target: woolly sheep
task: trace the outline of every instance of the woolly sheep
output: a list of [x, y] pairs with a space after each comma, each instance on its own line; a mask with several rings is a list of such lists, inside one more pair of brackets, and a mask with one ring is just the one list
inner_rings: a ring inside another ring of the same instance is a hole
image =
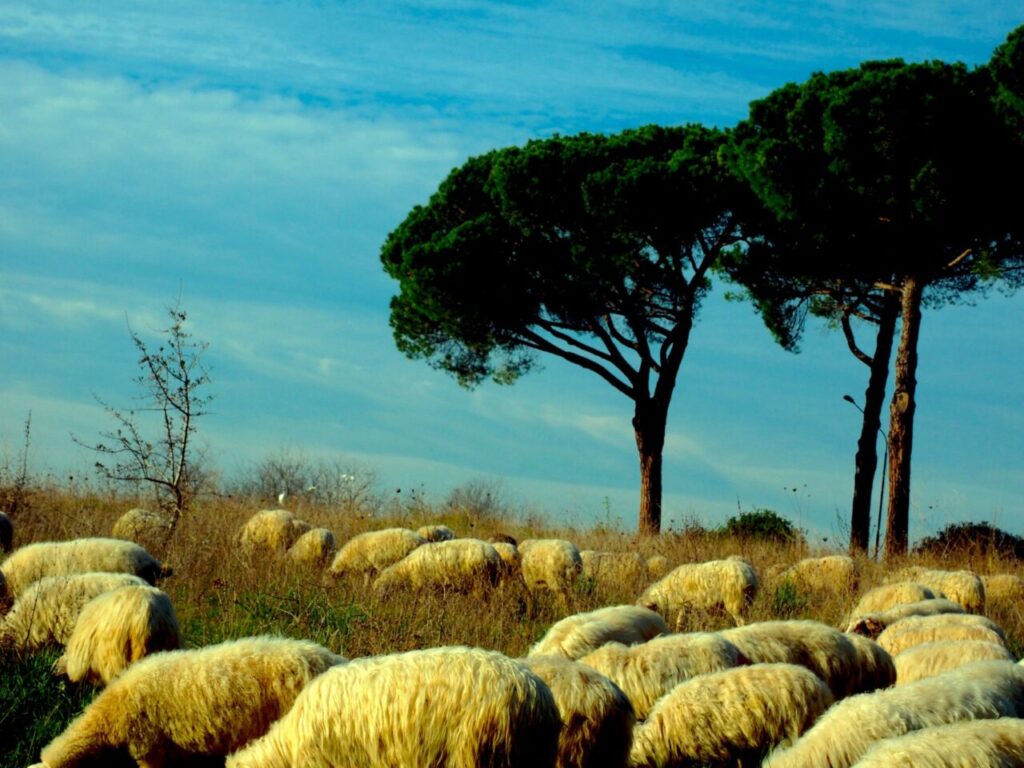
[[143, 579], [128, 573], [87, 573], [45, 577], [33, 583], [20, 595], [0, 625], [0, 640], [4, 645], [25, 651], [38, 649], [50, 644], [65, 645], [70, 637], [83, 607], [94, 598], [106, 592], [122, 587], [148, 585]]
[[901, 685], [925, 678], [934, 676], [974, 661], [993, 660], [1014, 660], [1012, 655], [1003, 644], [977, 640], [940, 640], [918, 644], [898, 654], [894, 659], [897, 676], [896, 684]]
[[292, 562], [303, 566], [322, 567], [333, 558], [336, 548], [336, 542], [333, 532], [325, 528], [313, 528], [298, 537], [287, 551], [287, 556]]
[[837, 703], [805, 734], [790, 748], [771, 754], [764, 762], [764, 768], [804, 768], [808, 766], [828, 766], [832, 768], [849, 768], [876, 742], [924, 728], [969, 719], [989, 719], [1020, 714], [1024, 705], [1024, 669], [1007, 661], [981, 661], [971, 663], [945, 673], [907, 684], [851, 697]]
[[54, 665], [55, 672], [66, 675], [73, 682], [87, 681], [105, 685], [130, 665], [156, 652], [174, 650], [180, 648], [180, 632], [173, 606], [167, 594], [157, 588], [146, 585], [122, 587], [95, 597], [82, 608], [63, 654]]
[[389, 528], [358, 534], [344, 544], [337, 552], [328, 570], [328, 576], [333, 579], [355, 576], [363, 576], [367, 583], [381, 571], [399, 561], [419, 546], [427, 543], [426, 539], [411, 530], [403, 528]]
[[171, 520], [164, 515], [159, 513], [140, 508], [134, 508], [127, 511], [116, 520], [112, 528], [111, 534], [113, 538], [133, 541], [147, 547], [158, 547], [165, 544], [171, 529]]
[[1024, 579], [1015, 574], [995, 574], [981, 577], [984, 585], [987, 605], [1014, 605], [1024, 602]]
[[665, 634], [639, 644], [628, 646], [619, 642], [607, 643], [580, 659], [580, 663], [592, 668], [608, 678], [623, 690], [632, 703], [638, 720], [645, 720], [655, 702], [681, 682], [700, 675], [725, 670], [748, 662], [734, 645], [716, 633], [695, 632], [680, 634]]
[[494, 651], [456, 647], [445, 647], [358, 659], [330, 670], [307, 686], [284, 717], [265, 736], [227, 759], [226, 768], [292, 768], [296, 766], [359, 766], [363, 768], [388, 768], [399, 766], [542, 768], [554, 766], [561, 723], [552, 692], [537, 676], [522, 665]]
[[893, 577], [913, 581], [931, 588], [937, 592], [941, 592], [947, 598], [961, 604], [967, 612], [979, 614], [984, 611], [986, 597], [983, 580], [975, 573], [967, 570], [950, 571], [913, 566], [900, 569]]
[[825, 624], [810, 620], [781, 620], [761, 622], [719, 632], [722, 637], [735, 645], [742, 654], [753, 663], [789, 663], [804, 666], [814, 672], [828, 685], [836, 699], [891, 684], [894, 678], [887, 676], [885, 667], [878, 670], [883, 677], [879, 679], [865, 673], [863, 665], [876, 662], [873, 657], [863, 658], [861, 647], [854, 644], [847, 635]]
[[745, 623], [744, 617], [756, 595], [759, 584], [756, 573], [750, 564], [738, 558], [731, 558], [700, 563], [680, 565], [646, 589], [636, 604], [658, 611], [678, 629], [682, 622], [682, 613], [688, 606], [703, 609], [724, 608], [738, 625]]
[[93, 572], [126, 573], [135, 574], [154, 586], [157, 579], [169, 574], [153, 556], [136, 543], [110, 538], [84, 538], [67, 541], [51, 542], [38, 542], [18, 548], [0, 565], [5, 581], [7, 593], [15, 598], [32, 583], [46, 576], [57, 576]]
[[849, 555], [831, 555], [822, 557], [806, 558], [783, 570], [772, 580], [776, 583], [790, 582], [797, 590], [815, 592], [831, 592], [856, 589], [857, 573], [854, 560]]
[[943, 614], [964, 614], [964, 609], [960, 604], [943, 598], [927, 599], [912, 603], [898, 605], [883, 611], [852, 617], [845, 631], [856, 633], [875, 638], [889, 625], [906, 618], [914, 616], [927, 616]]
[[180, 650], [157, 653], [134, 664], [113, 680], [59, 736], [42, 750], [42, 765], [48, 768], [71, 768], [84, 765], [104, 764], [103, 757], [113, 751], [127, 751], [142, 768], [160, 768], [178, 763], [184, 756], [225, 756], [265, 733], [273, 722], [288, 710], [302, 689], [312, 680], [344, 659], [308, 641], [262, 636], [231, 641], [194, 650]]
[[629, 765], [633, 768], [743, 763], [751, 764], [773, 745], [795, 741], [834, 701], [827, 685], [804, 666], [785, 664], [756, 664], [700, 676], [680, 684], [655, 704], [646, 721], [636, 727]]
[[453, 539], [432, 543], [427, 543], [415, 549], [403, 559], [383, 570], [374, 582], [374, 589], [381, 591], [397, 587], [428, 588], [474, 592], [496, 584], [502, 567], [502, 561], [492, 545], [477, 539]]
[[579, 659], [609, 642], [621, 642], [625, 644], [632, 644], [645, 641], [669, 631], [665, 621], [658, 613], [642, 607], [629, 605], [603, 607], [593, 611], [571, 615], [557, 622], [549, 628], [545, 635], [530, 649], [528, 656], [556, 655], [571, 659]]
[[0, 511], [0, 552], [6, 552], [11, 551], [13, 539], [13, 523], [9, 516]]
[[240, 547], [249, 554], [263, 553], [282, 555], [292, 546], [299, 537], [311, 529], [309, 524], [299, 519], [289, 511], [282, 509], [260, 511], [251, 516], [240, 528], [237, 535]]
[[881, 585], [870, 590], [861, 597], [851, 613], [851, 622], [855, 617], [882, 612], [895, 606], [917, 602], [930, 599], [945, 598], [944, 594], [925, 585], [908, 581], [899, 582]]
[[892, 656], [875, 641], [862, 635], [851, 633], [845, 633], [846, 637], [854, 646], [859, 656], [860, 660], [857, 668], [853, 673], [849, 682], [849, 690], [857, 692], [869, 692], [874, 690], [888, 687], [894, 684], [896, 679], [895, 665]]
[[[988, 618], [972, 614], [951, 613], [928, 616], [914, 616], [905, 618], [891, 624], [879, 635], [878, 642], [894, 656], [919, 643], [945, 639], [980, 639], [1005, 644], [1005, 635], [1002, 629]], [[966, 634], [958, 634], [951, 627], [968, 627], [981, 631], [972, 637], [970, 629]]]
[[578, 548], [569, 541], [558, 539], [529, 539], [521, 542], [518, 547], [520, 558], [520, 569], [527, 588], [532, 591], [547, 590], [564, 596], [576, 580], [583, 568]]
[[493, 541], [490, 543], [501, 559], [502, 563], [502, 579], [521, 578], [521, 564], [520, 557], [517, 546], [507, 542]]
[[652, 581], [656, 581], [664, 577], [670, 570], [670, 563], [667, 557], [660, 555], [655, 555], [648, 558], [646, 562], [646, 567], [648, 580]]
[[855, 768], [965, 768], [1013, 768], [1024, 765], [1024, 720], [1013, 718], [966, 721], [919, 730], [906, 735], [878, 742], [855, 764]]
[[418, 529], [416, 533], [428, 541], [432, 543], [451, 540], [457, 538], [455, 532], [447, 526], [442, 524], [434, 524], [432, 525], [426, 525]]
[[620, 768], [625, 765], [630, 752], [635, 716], [633, 707], [627, 695], [611, 680], [587, 666], [565, 658], [549, 656], [535, 656], [520, 661], [549, 686], [553, 695], [562, 723], [558, 744], [557, 768]]
[[640, 555], [634, 552], [605, 552], [590, 550], [580, 551], [583, 576], [597, 583], [620, 588], [636, 588], [647, 582], [647, 570], [646, 563]]

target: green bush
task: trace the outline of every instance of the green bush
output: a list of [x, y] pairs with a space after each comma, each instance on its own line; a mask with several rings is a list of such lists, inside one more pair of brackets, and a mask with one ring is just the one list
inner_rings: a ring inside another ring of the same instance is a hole
[[762, 508], [749, 512], [743, 512], [738, 516], [730, 517], [719, 531], [723, 534], [740, 538], [753, 539], [783, 543], [792, 543], [803, 539], [803, 533], [788, 520], [771, 510]]
[[949, 525], [934, 536], [924, 538], [915, 549], [915, 553], [938, 555], [956, 555], [960, 556], [997, 554], [1008, 558], [1020, 560], [1024, 558], [1024, 539], [986, 523], [961, 522]]

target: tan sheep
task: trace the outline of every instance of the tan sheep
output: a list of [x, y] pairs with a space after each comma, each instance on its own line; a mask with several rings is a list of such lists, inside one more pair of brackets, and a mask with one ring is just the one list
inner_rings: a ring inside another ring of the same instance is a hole
[[848, 625], [846, 631], [876, 638], [889, 625], [906, 618], [914, 616], [928, 616], [944, 614], [961, 614], [965, 611], [960, 604], [943, 598], [927, 599], [916, 602], [897, 605], [883, 611], [857, 616], [852, 616]]
[[59, 736], [42, 750], [42, 764], [47, 768], [73, 768], [77, 766], [105, 764], [104, 756], [115, 750], [126, 750], [141, 768], [160, 768], [177, 764], [189, 756], [225, 756], [260, 736], [287, 711], [303, 688], [315, 677], [345, 660], [312, 642], [270, 637], [256, 637], [231, 641], [199, 649], [157, 653], [134, 664], [113, 680]]
[[451, 528], [442, 524], [433, 524], [423, 526], [415, 532], [431, 543], [452, 540], [458, 537]]
[[467, 538], [446, 540], [425, 544], [416, 548], [403, 559], [383, 570], [374, 582], [374, 589], [381, 591], [397, 588], [452, 590], [462, 592], [480, 592], [497, 584], [502, 567], [501, 558], [492, 545], [480, 540]]
[[333, 532], [325, 528], [313, 528], [298, 537], [287, 552], [289, 560], [299, 566], [315, 568], [322, 568], [333, 558], [336, 548], [336, 542]]
[[928, 727], [964, 720], [1017, 716], [1024, 711], [1024, 669], [1006, 661], [982, 661], [969, 664], [939, 675], [903, 685], [850, 697], [837, 703], [805, 734], [790, 748], [771, 754], [764, 762], [764, 768], [805, 768], [809, 766], [828, 766], [832, 768], [849, 768], [876, 742]]
[[683, 622], [683, 614], [689, 607], [707, 610], [722, 608], [731, 616], [737, 625], [745, 624], [745, 616], [756, 595], [759, 584], [756, 573], [750, 564], [738, 558], [729, 559], [677, 566], [664, 577], [647, 588], [638, 600], [637, 604], [657, 611], [663, 615], [673, 628], [679, 629]]
[[[911, 616], [889, 624], [877, 639], [893, 656], [918, 643], [942, 639], [961, 639], [953, 636], [945, 637], [939, 636], [950, 627], [965, 627], [980, 628], [984, 630], [983, 636], [962, 639], [976, 639], [993, 641], [1005, 645], [1005, 635], [1001, 627], [986, 617], [972, 614], [954, 613], [926, 616]], [[989, 633], [993, 633], [998, 638], [994, 639]]]
[[397, 527], [361, 533], [346, 542], [337, 552], [328, 570], [327, 575], [329, 579], [361, 577], [368, 583], [381, 571], [399, 561], [419, 546], [427, 543], [426, 539], [411, 530]]
[[32, 583], [44, 577], [94, 572], [124, 573], [135, 574], [154, 586], [157, 579], [168, 574], [157, 560], [142, 547], [135, 543], [112, 538], [83, 538], [68, 541], [52, 542], [39, 542], [20, 547], [8, 556], [0, 566], [7, 592], [12, 597], [16, 597]]
[[592, 668], [610, 679], [622, 689], [632, 703], [638, 720], [645, 720], [655, 702], [681, 682], [700, 675], [725, 670], [748, 662], [735, 646], [716, 633], [696, 632], [681, 634], [665, 634], [632, 646], [617, 642], [606, 643], [596, 650], [582, 657], [580, 663]]
[[878, 742], [855, 764], [856, 768], [1010, 768], [1024, 765], [1024, 720], [1016, 718], [999, 718], [961, 722], [922, 729], [902, 736]]
[[165, 515], [140, 508], [133, 508], [121, 515], [114, 523], [111, 534], [113, 538], [133, 541], [145, 547], [159, 548], [165, 545], [170, 534], [172, 521]]
[[534, 656], [520, 661], [548, 685], [554, 697], [562, 722], [558, 745], [557, 768], [623, 768], [630, 753], [635, 716], [630, 700], [616, 684], [603, 675], [583, 664], [562, 657]]
[[647, 559], [646, 563], [647, 577], [648, 581], [656, 581], [664, 577], [671, 570], [670, 561], [663, 555], [653, 555]]
[[527, 588], [531, 591], [548, 591], [565, 596], [575, 583], [582, 570], [582, 561], [578, 550], [575, 545], [568, 541], [559, 539], [529, 539], [521, 542], [518, 546], [521, 573]]
[[54, 666], [55, 672], [66, 675], [73, 682], [86, 681], [104, 686], [130, 665], [156, 652], [174, 650], [180, 647], [180, 630], [170, 597], [156, 587], [147, 586], [125, 586], [97, 596], [84, 605], [68, 641], [66, 649]]
[[530, 649], [528, 656], [543, 656], [554, 655], [576, 660], [592, 652], [608, 642], [620, 642], [628, 645], [645, 641], [669, 631], [665, 621], [658, 613], [639, 606], [623, 605], [605, 607], [588, 612], [571, 615], [557, 622], [549, 628], [545, 635]]
[[517, 579], [521, 580], [521, 562], [517, 545], [501, 541], [492, 541], [491, 544], [501, 559], [502, 563], [502, 569], [501, 580], [513, 580]]
[[898, 570], [891, 578], [916, 582], [929, 587], [949, 599], [962, 605], [967, 612], [978, 614], [984, 612], [986, 598], [983, 580], [975, 573], [968, 570], [951, 571], [913, 566]]
[[228, 758], [226, 768], [293, 768], [297, 766], [358, 766], [362, 768], [393, 768], [397, 766], [444, 766], [448, 768], [550, 768], [555, 765], [561, 722], [552, 692], [534, 673], [500, 653], [478, 649], [448, 647], [358, 659], [329, 671], [306, 687], [287, 714], [262, 738]]
[[985, 592], [987, 605], [998, 606], [996, 605], [1015, 606], [1024, 603], [1024, 579], [1017, 575], [1005, 573], [982, 576]]
[[[721, 636], [736, 646], [741, 654], [754, 663], [786, 663], [802, 665], [814, 672], [828, 685], [836, 699], [891, 684], [894, 677], [878, 679], [866, 673], [864, 665], [877, 663], [873, 656], [861, 657], [862, 649], [853, 643], [847, 635], [825, 624], [809, 620], [782, 620], [755, 623], [721, 632]], [[884, 675], [886, 668], [876, 670]], [[867, 685], [867, 689], [856, 686]]]
[[826, 593], [842, 593], [856, 589], [858, 579], [855, 561], [849, 555], [831, 555], [822, 557], [806, 558], [783, 570], [771, 580], [779, 585], [788, 581], [800, 592]]
[[11, 551], [13, 540], [13, 523], [9, 516], [0, 511], [0, 553]]
[[608, 552], [589, 550], [582, 550], [580, 554], [583, 577], [605, 587], [631, 591], [639, 588], [647, 582], [647, 565], [643, 558], [635, 552]]
[[910, 649], [923, 643], [939, 641], [978, 641], [1006, 645], [999, 633], [983, 625], [957, 624], [943, 622], [917, 628], [909, 628], [895, 634], [888, 634], [888, 629], [879, 636], [878, 642], [895, 658]]
[[937, 675], [975, 661], [994, 660], [1004, 660], [1015, 661], [1012, 655], [1002, 643], [973, 640], [938, 640], [919, 644], [909, 648], [895, 656], [894, 661], [897, 677], [896, 684], [901, 685]]
[[874, 640], [856, 633], [845, 633], [847, 638], [854, 646], [858, 654], [860, 661], [849, 683], [849, 691], [867, 692], [888, 687], [894, 684], [896, 679], [895, 665], [892, 656]]
[[805, 667], [787, 664], [756, 664], [700, 676], [680, 684], [656, 703], [645, 722], [636, 727], [629, 768], [660, 768], [669, 766], [757, 764], [761, 756], [774, 745], [792, 743], [832, 704], [832, 696], [826, 684]]
[[63, 645], [67, 643], [84, 606], [100, 594], [123, 587], [148, 585], [143, 579], [128, 573], [85, 573], [41, 578], [24, 590], [0, 624], [0, 641], [3, 645], [25, 651], [34, 650], [50, 645]]
[[851, 621], [860, 616], [882, 612], [895, 606], [913, 603], [920, 601], [945, 597], [941, 592], [919, 583], [907, 581], [881, 585], [870, 590], [861, 597], [851, 613]]
[[262, 554], [283, 555], [296, 541], [299, 537], [311, 529], [309, 524], [299, 519], [292, 513], [283, 509], [261, 510], [251, 516], [239, 529], [237, 536], [241, 549], [250, 556]]

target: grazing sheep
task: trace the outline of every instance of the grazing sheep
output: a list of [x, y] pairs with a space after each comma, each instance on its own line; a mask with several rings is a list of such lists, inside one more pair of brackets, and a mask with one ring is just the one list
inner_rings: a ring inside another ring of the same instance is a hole
[[918, 602], [920, 601], [946, 597], [940, 592], [922, 584], [906, 581], [902, 581], [875, 587], [863, 595], [851, 613], [851, 617], [855, 617], [882, 612], [895, 606]]
[[1024, 765], [1024, 720], [1016, 718], [998, 718], [960, 722], [918, 730], [902, 736], [878, 742], [855, 764], [855, 768], [977, 768], [1013, 768]]
[[[722, 631], [720, 635], [738, 648], [739, 652], [753, 663], [787, 663], [805, 666], [816, 674], [828, 685], [836, 699], [867, 690], [857, 686], [866, 685], [871, 689], [893, 682], [890, 676], [880, 680], [865, 673], [861, 666], [875, 662], [873, 657], [864, 658], [860, 647], [854, 644], [847, 635], [823, 623], [809, 620], [779, 620], [753, 623], [745, 626]], [[879, 670], [884, 675], [884, 667]]]
[[668, 558], [662, 555], [655, 555], [648, 558], [646, 562], [647, 577], [649, 581], [656, 581], [664, 577], [671, 570]]
[[894, 660], [897, 676], [896, 684], [901, 685], [937, 675], [975, 661], [994, 660], [1015, 660], [1004, 645], [980, 640], [961, 640], [957, 639], [926, 642], [911, 647], [895, 656]]
[[849, 682], [849, 691], [854, 692], [866, 692], [889, 687], [895, 683], [896, 677], [895, 665], [892, 656], [874, 640], [859, 634], [851, 633], [845, 633], [846, 637], [853, 645], [860, 659], [857, 667], [854, 671]]
[[361, 533], [346, 542], [337, 552], [328, 570], [328, 577], [334, 579], [362, 576], [367, 583], [381, 571], [399, 561], [419, 546], [427, 543], [426, 539], [411, 530], [397, 527]]
[[889, 625], [906, 618], [914, 616], [929, 616], [943, 614], [964, 614], [964, 609], [960, 604], [943, 598], [927, 599], [912, 603], [897, 605], [883, 611], [852, 617], [845, 631], [876, 638]]
[[892, 577], [912, 581], [922, 584], [942, 593], [947, 598], [962, 605], [967, 612], [978, 614], [983, 613], [985, 607], [986, 595], [983, 581], [976, 573], [966, 570], [951, 571], [913, 566], [901, 569]]
[[735, 646], [716, 633], [697, 632], [681, 634], [665, 634], [639, 644], [628, 646], [619, 642], [610, 642], [581, 658], [580, 663], [592, 668], [608, 678], [622, 689], [632, 703], [638, 720], [645, 720], [655, 702], [681, 682], [700, 675], [724, 670], [747, 663], [746, 659]]
[[786, 664], [756, 664], [700, 676], [680, 684], [656, 703], [645, 722], [636, 727], [629, 766], [633, 768], [704, 765], [708, 763], [756, 765], [766, 751], [777, 744], [794, 742], [832, 704], [833, 698], [826, 684], [804, 666]]
[[559, 539], [527, 539], [518, 545], [521, 572], [527, 588], [531, 591], [547, 590], [565, 596], [575, 582], [582, 569], [582, 562], [579, 551], [571, 542]]
[[606, 607], [588, 612], [571, 615], [557, 622], [549, 628], [545, 635], [530, 650], [528, 656], [559, 656], [576, 660], [592, 652], [609, 642], [620, 642], [628, 645], [645, 641], [669, 631], [665, 621], [658, 613], [643, 607], [628, 605]]
[[266, 553], [282, 556], [295, 542], [299, 537], [311, 529], [309, 524], [299, 519], [289, 511], [282, 509], [260, 511], [251, 516], [239, 529], [237, 536], [241, 548], [250, 555]]
[[153, 556], [136, 543], [110, 538], [83, 538], [68, 541], [52, 542], [39, 542], [20, 547], [8, 556], [0, 566], [5, 581], [7, 594], [15, 598], [32, 583], [46, 576], [59, 576], [80, 573], [99, 572], [135, 574], [154, 586], [157, 579], [169, 574]]
[[147, 586], [125, 586], [97, 596], [83, 606], [63, 653], [54, 666], [55, 673], [64, 674], [73, 682], [89, 681], [95, 684], [105, 685], [130, 665], [156, 652], [174, 650], [180, 648], [180, 632], [174, 609], [169, 597], [156, 587]]
[[111, 534], [113, 538], [133, 541], [147, 547], [158, 547], [165, 544], [171, 530], [172, 521], [165, 515], [140, 508], [133, 508], [121, 515], [114, 523]]
[[831, 555], [820, 557], [803, 559], [783, 570], [772, 580], [779, 584], [789, 581], [798, 591], [817, 592], [842, 592], [855, 589], [857, 585], [857, 573], [855, 561], [849, 555]]
[[630, 753], [635, 716], [633, 707], [626, 695], [615, 683], [596, 671], [578, 662], [559, 657], [537, 656], [520, 661], [549, 686], [563, 723], [558, 742], [558, 768], [623, 768]]
[[331, 667], [345, 660], [312, 642], [263, 636], [236, 640], [194, 650], [180, 650], [154, 654], [134, 664], [113, 680], [62, 733], [42, 750], [42, 764], [48, 768], [103, 765], [105, 755], [126, 750], [141, 768], [160, 768], [176, 764], [188, 756], [225, 756], [262, 735], [287, 711], [306, 684]]
[[[950, 613], [927, 616], [914, 616], [905, 618], [891, 624], [878, 636], [878, 642], [894, 656], [917, 644], [937, 640], [976, 639], [1005, 644], [1005, 635], [1002, 629], [988, 618], [972, 614]], [[957, 630], [950, 627], [962, 628], [969, 627], [967, 634], [956, 634]], [[970, 634], [972, 630], [982, 630], [975, 635]]]
[[292, 768], [296, 766], [358, 766], [362, 768], [391, 768], [395, 766], [445, 766], [449, 768], [549, 768], [555, 765], [561, 722], [552, 692], [537, 676], [522, 665], [494, 651], [456, 647], [446, 647], [359, 659], [330, 670], [307, 686], [284, 717], [265, 736], [227, 759], [226, 768]]
[[580, 551], [582, 567], [582, 575], [596, 583], [615, 588], [632, 590], [647, 582], [647, 566], [643, 558], [635, 552], [603, 552], [591, 550]]
[[518, 546], [517, 540], [512, 536], [499, 531], [490, 538], [490, 543], [494, 544], [499, 543], [506, 543], [514, 546]]
[[828, 766], [832, 768], [849, 768], [876, 742], [928, 727], [969, 719], [991, 719], [1007, 716], [1017, 716], [1024, 711], [1024, 668], [1007, 661], [981, 661], [969, 664], [933, 677], [879, 691], [853, 696], [837, 703], [805, 734], [790, 748], [771, 754], [764, 762], [765, 768], [804, 768], [808, 766]]
[[129, 586], [147, 586], [143, 579], [128, 573], [87, 573], [45, 577], [31, 584], [18, 598], [0, 625], [0, 641], [3, 645], [25, 651], [38, 649], [47, 645], [65, 645], [70, 637], [83, 607], [94, 598], [108, 591]]
[[986, 600], [986, 605], [992, 606], [999, 605], [1015, 605], [1024, 602], [1024, 579], [1015, 574], [994, 574], [981, 577], [984, 585]]
[[407, 587], [416, 589], [429, 588], [467, 592], [478, 592], [497, 583], [502, 567], [502, 560], [492, 545], [477, 539], [452, 539], [423, 545], [416, 548], [403, 559], [383, 570], [374, 582], [374, 589], [382, 591], [399, 587]]
[[435, 524], [431, 525], [426, 525], [418, 529], [416, 533], [431, 543], [452, 540], [457, 537], [454, 531], [446, 525], [440, 524]]
[[335, 535], [327, 528], [314, 528], [300, 535], [288, 550], [287, 555], [292, 562], [299, 565], [313, 567], [323, 567], [333, 558], [336, 547]]
[[520, 557], [517, 546], [508, 542], [496, 541], [492, 541], [491, 544], [501, 559], [502, 563], [501, 580], [521, 578], [521, 564]]
[[0, 511], [0, 552], [8, 552], [12, 549], [13, 535], [13, 523], [9, 516]]
[[682, 623], [682, 613], [689, 607], [704, 609], [724, 608], [739, 626], [745, 623], [744, 617], [755, 597], [759, 586], [758, 578], [752, 566], [738, 557], [695, 564], [685, 564], [678, 566], [661, 579], [648, 587], [636, 603], [659, 612], [678, 629]]

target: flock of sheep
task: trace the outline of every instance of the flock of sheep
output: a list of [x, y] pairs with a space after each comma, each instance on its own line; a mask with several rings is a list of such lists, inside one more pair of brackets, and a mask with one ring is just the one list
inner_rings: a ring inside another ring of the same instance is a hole
[[[768, 768], [872, 766], [1024, 766], [1024, 669], [1009, 652], [1003, 630], [984, 615], [987, 591], [1020, 600], [1023, 582], [1014, 575], [984, 581], [972, 572], [907, 569], [862, 596], [842, 630], [808, 619], [749, 622], [749, 609], [761, 583], [752, 565], [737, 557], [670, 568], [663, 558], [646, 561], [634, 554], [582, 552], [565, 540], [492, 541], [458, 538], [445, 526], [385, 529], [357, 535], [338, 549], [329, 530], [313, 528], [282, 509], [256, 513], [238, 532], [240, 547], [322, 567], [326, 580], [357, 579], [388, 595], [397, 590], [498, 588], [508, 580], [564, 595], [578, 578], [651, 581], [635, 602], [567, 616], [551, 626], [522, 659], [490, 650], [450, 646], [348, 660], [312, 642], [260, 635], [184, 651], [171, 600], [154, 584], [167, 573], [141, 545], [114, 537], [35, 543], [15, 549], [0, 565], [0, 595], [10, 607], [0, 621], [0, 643], [27, 651], [54, 644], [65, 647], [54, 672], [104, 687], [90, 705], [42, 751], [40, 767], [107, 766], [118, 751], [145, 768], [177, 765], [196, 756], [220, 758], [230, 768], [435, 766], [513, 768], [607, 768], [761, 764]], [[803, 590], [836, 590], [856, 583], [855, 562], [843, 555], [809, 559], [765, 578]], [[716, 632], [679, 632], [687, 611], [718, 609], [733, 617], [736, 627]], [[144, 513], [132, 511], [133, 536], [143, 539]]]

